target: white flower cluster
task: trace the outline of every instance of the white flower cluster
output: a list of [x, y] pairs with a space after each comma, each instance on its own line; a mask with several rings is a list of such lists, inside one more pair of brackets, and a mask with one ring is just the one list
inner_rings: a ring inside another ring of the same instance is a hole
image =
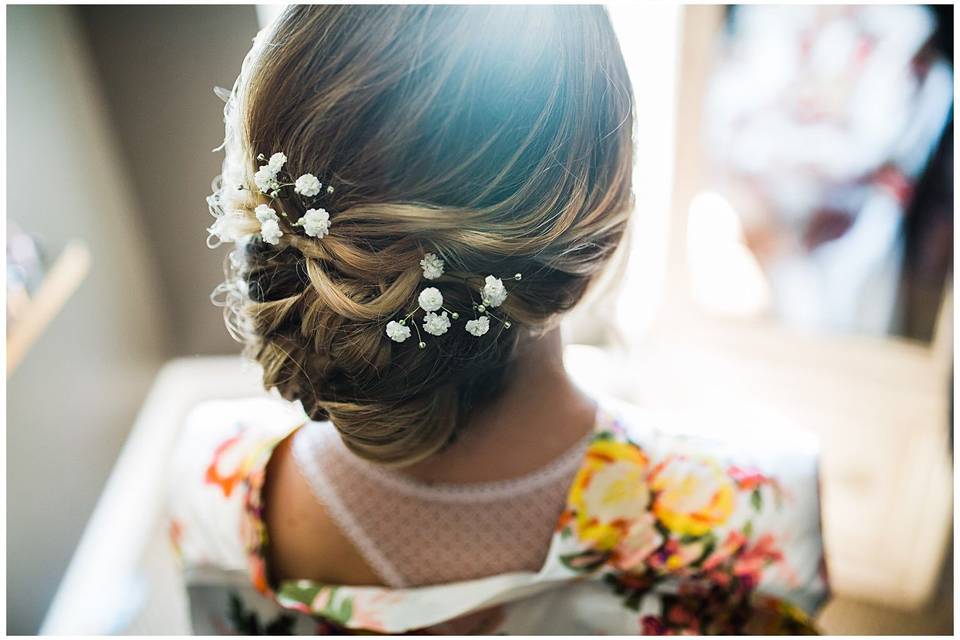
[[284, 153], [277, 152], [273, 154], [265, 165], [260, 166], [254, 176], [254, 180], [259, 190], [265, 194], [269, 194], [279, 189], [281, 185], [277, 177], [287, 159]]
[[[292, 183], [283, 181], [291, 179], [285, 174], [280, 176], [288, 159], [283, 152], [276, 152], [268, 159], [261, 153], [257, 159], [264, 162], [255, 173], [254, 180], [259, 191], [273, 200], [278, 197], [282, 188], [293, 186], [294, 192], [305, 198], [313, 199], [320, 194], [323, 186], [317, 177], [309, 173], [303, 174]], [[321, 239], [329, 234], [331, 224], [329, 212], [323, 208], [308, 208], [305, 213], [293, 226], [303, 228], [307, 236]], [[255, 210], [255, 214], [260, 224], [260, 235], [265, 242], [276, 245], [283, 234], [276, 211], [268, 205], [258, 205]], [[327, 186], [325, 191], [329, 194], [334, 192], [333, 186]]]
[[[273, 154], [265, 164], [260, 166], [254, 176], [254, 181], [262, 194], [275, 197], [280, 188], [291, 185], [281, 182], [279, 175], [287, 160], [285, 154], [278, 152]], [[297, 178], [292, 184], [295, 192], [305, 197], [312, 198], [320, 193], [322, 185], [319, 179], [311, 173], [305, 173]], [[332, 193], [332, 188], [328, 187], [327, 192]], [[265, 156], [261, 155], [259, 159], [263, 160]]]
[[303, 227], [306, 234], [311, 237], [322, 238], [329, 233], [330, 223], [329, 214], [324, 208], [318, 209], [308, 209], [300, 220], [294, 225]]
[[443, 297], [441, 292], [435, 287], [428, 287], [419, 293], [418, 302], [420, 307], [427, 312], [433, 312], [439, 310], [443, 304]]
[[295, 192], [306, 197], [313, 197], [320, 193], [322, 185], [317, 177], [309, 173], [307, 173], [297, 178], [294, 185]]
[[[393, 341], [401, 343], [411, 337], [411, 329], [405, 322], [421, 308], [425, 313], [422, 323], [423, 330], [430, 335], [438, 336], [445, 335], [451, 326], [451, 320], [459, 319], [458, 313], [445, 308], [442, 292], [434, 286], [422, 289], [418, 297], [418, 308], [399, 321], [390, 321], [386, 327], [386, 335]], [[480, 337], [488, 333], [490, 328], [490, 310], [502, 305], [507, 297], [507, 291], [501, 279], [488, 274], [481, 290], [481, 304], [474, 304], [474, 309], [481, 314], [465, 323], [465, 331], [473, 336]], [[444, 274], [444, 261], [432, 253], [426, 253], [420, 264], [425, 280], [436, 280]], [[512, 323], [493, 315], [508, 330]], [[420, 339], [419, 348], [425, 348], [425, 343]], [[517, 273], [514, 277], [518, 282], [521, 278], [521, 274]], [[418, 327], [414, 323], [413, 328], [419, 333]]]
[[487, 333], [489, 329], [489, 319], [485, 314], [476, 319], [467, 321], [465, 325], [465, 330], [472, 335], [479, 337]]
[[503, 284], [502, 280], [491, 275], [488, 275], [485, 280], [485, 284], [482, 290], [482, 297], [484, 305], [490, 307], [498, 307], [503, 303], [507, 296], [507, 292]]
[[428, 280], [435, 280], [442, 276], [444, 269], [444, 264], [442, 260], [433, 253], [427, 253], [420, 262], [424, 278]]
[[279, 226], [279, 219], [275, 211], [267, 205], [262, 204], [255, 207], [255, 214], [260, 224], [260, 234], [265, 243], [276, 245], [283, 234]]
[[430, 312], [425, 315], [423, 325], [424, 330], [431, 335], [438, 336], [445, 334], [451, 325], [451, 322], [446, 311], [443, 311], [440, 315]]
[[411, 331], [409, 327], [396, 321], [391, 321], [387, 324], [386, 333], [391, 339], [397, 342], [403, 342], [411, 336]]

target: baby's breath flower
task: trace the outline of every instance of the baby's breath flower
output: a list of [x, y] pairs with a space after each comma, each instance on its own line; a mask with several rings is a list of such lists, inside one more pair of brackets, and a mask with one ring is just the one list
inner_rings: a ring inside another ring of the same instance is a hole
[[278, 221], [276, 211], [267, 205], [261, 204], [256, 207], [254, 211], [256, 218], [262, 223], [268, 220]]
[[450, 320], [446, 311], [439, 315], [432, 312], [426, 314], [424, 318], [423, 327], [426, 332], [432, 335], [437, 336], [445, 334], [449, 328], [451, 324]]
[[491, 307], [498, 307], [503, 303], [507, 296], [507, 292], [503, 284], [501, 279], [497, 278], [492, 275], [488, 275], [485, 280], [485, 284], [482, 290], [482, 296], [484, 305]]
[[254, 181], [260, 191], [265, 194], [277, 188], [279, 184], [276, 179], [276, 172], [268, 165], [262, 165], [254, 176]]
[[427, 253], [420, 262], [424, 278], [430, 280], [434, 280], [442, 276], [444, 269], [444, 261], [432, 253]]
[[269, 160], [267, 166], [271, 169], [274, 174], [278, 173], [281, 170], [287, 159], [287, 157], [281, 152], [277, 152], [272, 155]]
[[276, 219], [268, 219], [261, 222], [261, 228], [260, 233], [263, 241], [274, 245], [278, 243], [279, 239], [283, 234]]
[[410, 327], [403, 325], [396, 321], [391, 321], [387, 324], [386, 333], [389, 338], [395, 342], [402, 343], [411, 336], [411, 332]]
[[466, 331], [471, 334], [478, 337], [487, 333], [489, 329], [489, 318], [484, 315], [475, 320], [466, 321], [465, 327]]
[[419, 294], [418, 301], [421, 308], [428, 312], [433, 312], [439, 310], [443, 304], [443, 297], [441, 292], [436, 288], [432, 287], [428, 287]]
[[318, 178], [309, 173], [305, 173], [295, 180], [294, 190], [299, 194], [307, 197], [311, 197], [315, 196], [319, 193], [322, 186]]
[[303, 227], [307, 235], [313, 237], [322, 238], [329, 233], [330, 224], [328, 212], [321, 207], [320, 209], [308, 209], [300, 220], [296, 224]]

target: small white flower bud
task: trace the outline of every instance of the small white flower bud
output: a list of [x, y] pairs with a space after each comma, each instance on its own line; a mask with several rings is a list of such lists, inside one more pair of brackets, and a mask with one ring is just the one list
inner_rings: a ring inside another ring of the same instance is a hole
[[262, 222], [260, 233], [264, 242], [274, 245], [278, 243], [280, 237], [283, 235], [276, 220], [272, 219], [269, 219]]
[[427, 253], [420, 262], [424, 278], [430, 280], [434, 280], [442, 276], [444, 269], [444, 261], [432, 253]]
[[481, 316], [477, 319], [468, 321], [465, 326], [465, 330], [472, 335], [479, 337], [487, 333], [489, 329], [489, 318], [486, 316]]
[[297, 224], [303, 227], [307, 235], [313, 237], [322, 238], [329, 233], [330, 224], [329, 215], [326, 209], [308, 209], [303, 217], [299, 220]]
[[395, 342], [402, 343], [412, 335], [409, 327], [403, 325], [402, 322], [391, 321], [387, 324], [386, 333], [389, 338]]
[[320, 191], [322, 185], [320, 182], [314, 175], [307, 173], [296, 179], [294, 189], [299, 194], [308, 197], [316, 196]]
[[443, 304], [443, 299], [442, 294], [436, 287], [428, 287], [422, 291], [419, 295], [418, 301], [421, 308], [425, 311], [430, 312], [434, 312], [440, 309]]
[[287, 159], [283, 153], [278, 152], [273, 154], [270, 158], [268, 162], [269, 167], [273, 172], [275, 174], [281, 170]]
[[503, 303], [507, 296], [507, 292], [501, 280], [489, 274], [485, 280], [485, 284], [482, 290], [482, 296], [485, 304], [491, 307], [498, 307]]
[[446, 311], [438, 314], [431, 312], [426, 314], [424, 318], [423, 327], [426, 332], [432, 335], [439, 336], [445, 334], [448, 330], [451, 324], [450, 320]]

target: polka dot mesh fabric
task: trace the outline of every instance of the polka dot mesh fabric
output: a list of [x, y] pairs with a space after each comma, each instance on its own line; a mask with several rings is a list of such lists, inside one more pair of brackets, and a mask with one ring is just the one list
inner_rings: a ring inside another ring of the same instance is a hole
[[388, 587], [398, 588], [460, 581], [517, 571], [538, 571], [546, 558], [556, 523], [564, 508], [567, 491], [579, 467], [589, 441], [589, 436], [545, 467], [523, 477], [506, 481], [457, 485], [424, 484], [356, 457], [344, 445], [330, 424], [311, 424], [296, 433], [292, 449], [299, 468], [320, 502]]

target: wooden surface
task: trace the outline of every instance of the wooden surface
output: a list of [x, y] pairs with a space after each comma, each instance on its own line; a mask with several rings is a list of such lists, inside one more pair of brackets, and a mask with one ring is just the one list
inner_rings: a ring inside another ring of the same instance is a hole
[[6, 340], [7, 354], [7, 376], [11, 375], [36, 340], [80, 285], [89, 270], [90, 262], [89, 251], [84, 243], [76, 241], [67, 245], [47, 273], [35, 296], [18, 301], [15, 323], [9, 327]]

